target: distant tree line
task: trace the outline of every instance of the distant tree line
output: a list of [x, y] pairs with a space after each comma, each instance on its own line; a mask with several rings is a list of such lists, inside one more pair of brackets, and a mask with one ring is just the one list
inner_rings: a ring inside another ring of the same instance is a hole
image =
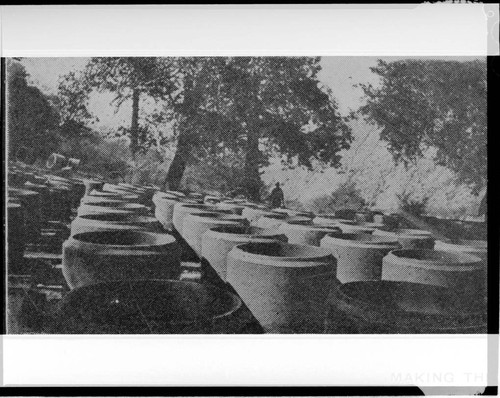
[[[242, 185], [251, 199], [259, 200], [262, 186], [261, 170], [272, 156], [278, 156], [287, 167], [303, 166], [311, 168], [314, 161], [337, 168], [341, 165], [341, 151], [349, 148], [353, 138], [348, 123], [349, 119], [341, 116], [332, 90], [319, 82], [318, 74], [321, 69], [319, 57], [92, 57], [83, 70], [71, 72], [61, 79], [57, 96], [47, 96], [29, 84], [25, 70], [19, 62], [8, 60], [8, 115], [9, 149], [11, 153], [20, 146], [29, 146], [45, 156], [58, 147], [60, 137], [84, 138], [92, 135], [92, 122], [96, 120], [89, 110], [89, 99], [94, 92], [112, 93], [114, 98], [110, 105], [118, 108], [126, 102], [131, 105], [130, 121], [113, 132], [128, 138], [132, 159], [151, 148], [174, 144], [175, 153], [162, 184], [169, 189], [178, 189], [187, 166], [205, 161], [209, 169], [227, 159], [236, 159], [229, 168], [241, 168], [241, 173], [234, 174], [233, 183]], [[461, 183], [469, 185], [476, 194], [486, 185], [486, 63], [481, 61], [461, 62], [420, 60], [385, 62], [380, 60], [371, 71], [380, 77], [380, 85], [361, 85], [367, 101], [358, 111], [381, 128], [380, 138], [386, 141], [396, 163], [412, 164], [429, 149], [434, 149], [436, 162], [453, 170]]]

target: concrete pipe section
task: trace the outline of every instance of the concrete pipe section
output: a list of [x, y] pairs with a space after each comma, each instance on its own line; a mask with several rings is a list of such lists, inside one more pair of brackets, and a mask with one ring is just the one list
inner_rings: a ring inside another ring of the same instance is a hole
[[81, 204], [77, 211], [77, 215], [79, 216], [87, 214], [106, 213], [115, 210], [119, 210], [131, 212], [140, 215], [148, 215], [150, 209], [141, 204], [135, 203], [131, 203], [120, 201], [108, 201], [104, 202], [100, 202], [88, 203]]
[[85, 194], [86, 189], [83, 181], [77, 178], [66, 179], [58, 176], [53, 176], [48, 176], [49, 183], [52, 187], [57, 188], [65, 188], [69, 190], [70, 195], [71, 207], [74, 208], [78, 207], [80, 201]]
[[155, 216], [158, 220], [163, 226], [167, 230], [173, 230], [173, 221], [174, 207], [176, 203], [183, 202], [184, 200], [183, 198], [174, 194], [158, 192], [153, 196], [154, 212]]
[[82, 160], [74, 158], [69, 158], [67, 163], [67, 167], [69, 167], [73, 170], [79, 169], [78, 168], [80, 164]]
[[85, 195], [91, 195], [92, 191], [102, 191], [105, 183], [102, 181], [96, 180], [84, 179], [83, 182], [85, 186]]
[[327, 320], [326, 333], [338, 334], [466, 334], [487, 333], [487, 318], [485, 306], [481, 301], [472, 299], [465, 301], [456, 300], [455, 293], [447, 288], [407, 282], [373, 281], [341, 284], [332, 296], [330, 309]]
[[342, 219], [338, 217], [333, 213], [328, 213], [324, 214], [319, 214], [313, 219], [313, 223], [315, 224], [322, 225], [332, 225], [336, 226], [340, 223], [342, 223], [348, 225], [356, 225], [357, 223], [356, 221], [352, 220]]
[[62, 268], [64, 277], [70, 288], [106, 281], [132, 279], [164, 278], [168, 279], [177, 277], [180, 270], [180, 248], [175, 239], [170, 235], [141, 231], [119, 230], [101, 230], [103, 231], [86, 232], [73, 235], [63, 243], [63, 253]]
[[183, 192], [177, 191], [168, 190], [161, 193], [164, 193], [176, 196], [180, 198], [186, 198], [186, 196]]
[[463, 253], [455, 253], [442, 251], [428, 250], [405, 249], [403, 250], [396, 250], [390, 253], [383, 259], [382, 276], [383, 280], [418, 283], [422, 284], [440, 286], [454, 289], [464, 292], [464, 300], [470, 295], [474, 295], [477, 292], [482, 292], [485, 287], [486, 277], [486, 268], [484, 262], [478, 257]]
[[250, 242], [263, 243], [273, 240], [287, 242], [286, 236], [273, 229], [266, 229], [255, 227], [254, 226], [220, 226], [211, 228], [202, 235], [202, 249], [201, 253], [203, 257], [217, 273], [221, 280], [225, 282], [227, 273], [227, 256], [231, 249], [237, 245]]
[[52, 170], [57, 170], [61, 169], [66, 166], [67, 162], [67, 158], [64, 156], [60, 154], [54, 153], [52, 153], [49, 157], [46, 162], [46, 168]]
[[146, 205], [150, 205], [152, 203], [152, 199], [154, 192], [143, 189], [129, 187], [128, 184], [122, 185], [116, 185], [107, 183], [103, 185], [103, 190], [108, 192], [112, 192], [124, 194], [134, 194], [139, 196], [139, 202]]
[[400, 248], [400, 246], [396, 239], [367, 234], [349, 233], [332, 233], [325, 236], [321, 241], [321, 247], [329, 249], [337, 260], [337, 279], [342, 283], [360, 281], [381, 280], [383, 257], [392, 250]]
[[354, 220], [359, 224], [361, 224], [369, 222], [374, 222], [374, 216], [373, 212], [367, 211], [358, 211], [360, 212], [356, 212], [354, 216]]
[[487, 258], [487, 241], [479, 240], [457, 240], [452, 243], [450, 243], [439, 241], [435, 241], [435, 250], [439, 250], [453, 252], [464, 253], [473, 255], [479, 257], [486, 262]]
[[380, 229], [376, 229], [373, 233], [373, 235], [381, 236], [385, 236], [397, 239], [403, 249], [434, 249], [435, 240], [432, 235], [429, 231], [420, 230], [416, 229], [397, 229], [393, 231], [389, 230]]
[[222, 199], [221, 197], [213, 195], [206, 195], [205, 197], [204, 195], [203, 202], [205, 204], [210, 204], [214, 205], [220, 202]]
[[71, 236], [79, 233], [106, 230], [139, 230], [162, 233], [162, 226], [156, 218], [147, 216], [136, 215], [132, 213], [102, 213], [98, 214], [89, 214], [76, 217], [71, 223]]
[[231, 211], [225, 211], [217, 209], [214, 205], [197, 204], [180, 202], [174, 205], [173, 218], [172, 222], [175, 229], [182, 235], [183, 231], [183, 223], [185, 218], [188, 214], [192, 214], [208, 212], [214, 213], [229, 214]]
[[288, 221], [279, 225], [278, 230], [288, 237], [288, 243], [295, 244], [299, 244], [316, 246], [320, 246], [321, 239], [327, 234], [340, 231], [339, 227], [329, 226], [323, 226], [312, 224], [312, 222], [307, 223], [301, 222]]
[[244, 203], [244, 208], [241, 215], [247, 219], [251, 224], [255, 224], [256, 221], [262, 216], [268, 214], [275, 214], [277, 213], [272, 213], [267, 206], [260, 205], [256, 204], [252, 204], [246, 203], [245, 205]]
[[70, 292], [63, 300], [60, 308], [54, 318], [53, 333], [72, 334], [236, 334], [243, 333], [248, 321], [243, 314], [243, 306], [241, 300], [234, 294], [214, 287], [193, 282], [166, 280], [133, 280], [131, 281], [116, 281], [81, 287]]
[[290, 209], [282, 208], [274, 208], [270, 211], [281, 214], [286, 214], [290, 217], [306, 217], [312, 220], [315, 216], [312, 212], [303, 211], [299, 211]]
[[371, 234], [378, 228], [382, 228], [385, 226], [382, 224], [372, 223], [368, 223], [370, 222], [358, 224], [347, 223], [344, 221], [340, 221], [337, 225], [343, 233], [354, 233], [367, 234]]
[[269, 333], [322, 333], [327, 309], [327, 298], [331, 290], [337, 283], [335, 276], [336, 271], [335, 260], [328, 250], [311, 246], [286, 244], [277, 242], [259, 243], [252, 242], [235, 246], [228, 255], [227, 266], [227, 280], [239, 295], [262, 326]]
[[113, 201], [119, 201], [133, 203], [140, 203], [140, 196], [133, 194], [123, 194], [101, 191], [93, 190], [90, 195], [86, 195], [81, 198], [81, 204], [90, 203], [102, 202]]
[[282, 214], [270, 212], [263, 214], [255, 221], [251, 225], [262, 228], [277, 228], [288, 219], [291, 218], [286, 214]]
[[211, 228], [219, 226], [229, 226], [248, 225], [248, 221], [241, 216], [230, 214], [225, 214], [205, 212], [205, 213], [188, 214], [183, 221], [182, 235], [186, 242], [200, 258], [202, 254], [202, 235]]
[[216, 207], [221, 210], [228, 210], [235, 214], [240, 215], [242, 215], [243, 211], [245, 207], [243, 203], [243, 201], [233, 200], [225, 200], [216, 204]]

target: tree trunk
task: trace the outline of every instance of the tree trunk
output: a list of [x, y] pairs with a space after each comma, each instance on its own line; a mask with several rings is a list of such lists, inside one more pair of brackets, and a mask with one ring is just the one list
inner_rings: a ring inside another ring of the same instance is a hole
[[132, 154], [133, 160], [136, 161], [136, 154], [138, 150], [139, 144], [138, 140], [139, 132], [138, 120], [139, 114], [139, 109], [140, 91], [134, 88], [132, 98], [132, 115], [130, 131], [130, 147]]
[[185, 133], [181, 132], [179, 138], [176, 151], [172, 162], [169, 167], [166, 179], [163, 185], [164, 190], [178, 190], [185, 170], [190, 152], [190, 148], [188, 143], [184, 136]]
[[257, 131], [249, 129], [247, 135], [247, 144], [245, 162], [245, 185], [249, 199], [256, 201], [260, 201], [260, 185], [261, 185], [259, 169], [260, 156], [259, 147], [258, 148], [259, 143]]

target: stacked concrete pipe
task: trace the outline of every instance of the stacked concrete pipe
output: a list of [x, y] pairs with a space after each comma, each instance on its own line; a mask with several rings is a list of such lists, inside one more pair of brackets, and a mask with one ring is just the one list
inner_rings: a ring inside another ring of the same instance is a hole
[[85, 188], [85, 195], [90, 195], [92, 191], [102, 191], [102, 190], [104, 186], [105, 182], [103, 181], [88, 179], [84, 179], [83, 181]]
[[335, 232], [340, 232], [340, 228], [333, 226], [322, 226], [316, 225], [311, 222], [306, 223], [302, 222], [287, 221], [281, 224], [278, 228], [280, 232], [287, 236], [288, 242], [294, 244], [299, 244], [316, 246], [320, 246], [321, 239], [327, 234]]
[[63, 260], [62, 264], [63, 274], [70, 288], [74, 288], [104, 281], [144, 279], [169, 279], [174, 278], [180, 273], [180, 248], [175, 239], [170, 235], [134, 230], [98, 230], [98, 231], [79, 233], [72, 236], [63, 244]]
[[250, 242], [263, 243], [273, 240], [278, 241], [287, 242], [287, 238], [284, 234], [280, 234], [277, 230], [271, 229], [266, 229], [255, 227], [239, 225], [228, 225], [209, 228], [202, 236], [202, 244], [201, 255], [216, 272], [222, 281], [226, 282], [227, 268], [227, 258], [228, 254], [236, 245]]
[[78, 216], [89, 214], [107, 213], [117, 210], [130, 212], [137, 215], [147, 215], [149, 212], [149, 208], [141, 204], [137, 203], [132, 203], [121, 201], [113, 201], [109, 200], [107, 201], [93, 202], [89, 203], [85, 203], [81, 204], [77, 211]]
[[131, 203], [139, 203], [140, 201], [139, 195], [133, 194], [129, 194], [123, 193], [123, 194], [111, 192], [98, 191], [94, 190], [88, 195], [83, 196], [81, 199], [81, 204], [90, 203], [119, 201]]
[[252, 242], [235, 246], [228, 255], [227, 266], [227, 280], [239, 295], [262, 326], [269, 333], [322, 333], [327, 307], [327, 298], [331, 290], [336, 284], [335, 275], [336, 271], [335, 260], [328, 250], [321, 248], [303, 245], [294, 245], [276, 242], [260, 243]]
[[78, 216], [72, 221], [70, 234], [72, 236], [79, 233], [113, 229], [111, 230], [137, 230], [155, 232], [159, 233], [163, 232], [161, 224], [156, 218], [148, 216], [138, 215], [131, 213], [97, 213]]
[[67, 158], [63, 155], [56, 153], [52, 153], [48, 158], [46, 162], [46, 168], [50, 170], [59, 170], [66, 166], [67, 164]]
[[215, 212], [207, 212], [203, 213], [188, 214], [183, 221], [182, 235], [187, 243], [200, 258], [202, 254], [202, 235], [211, 228], [219, 226], [229, 226], [248, 225], [248, 221], [241, 216], [230, 214], [223, 214]]
[[288, 219], [291, 218], [286, 214], [282, 214], [271, 212], [261, 214], [261, 215], [257, 220], [252, 223], [252, 225], [261, 228], [277, 228]]
[[64, 298], [59, 311], [54, 318], [53, 333], [75, 334], [237, 334], [244, 333], [248, 322], [245, 317], [241, 300], [235, 295], [225, 290], [221, 290], [211, 286], [191, 282], [167, 280], [134, 280], [130, 281], [116, 281], [86, 286], [73, 290]]
[[381, 281], [383, 259], [390, 251], [400, 248], [400, 246], [396, 239], [379, 236], [374, 236], [369, 234], [347, 233], [332, 233], [326, 235], [321, 241], [321, 247], [329, 249], [337, 260], [337, 278], [342, 283], [361, 281]]
[[377, 229], [373, 231], [373, 235], [381, 236], [385, 236], [397, 239], [403, 249], [434, 249], [435, 240], [430, 232], [422, 230], [414, 229], [398, 229], [393, 231], [389, 230]]
[[487, 260], [487, 256], [488, 250], [487, 245], [487, 241], [479, 240], [458, 240], [451, 242], [444, 242], [439, 240], [435, 242], [435, 250], [464, 253], [473, 255], [479, 257], [485, 261]]
[[393, 251], [383, 258], [382, 279], [392, 281], [417, 283], [438, 286], [455, 289], [464, 292], [464, 300], [475, 291], [479, 291], [484, 290], [486, 270], [485, 264], [481, 258], [466, 253], [440, 251], [434, 250], [404, 249]]
[[326, 333], [337, 334], [469, 334], [487, 333], [487, 314], [481, 300], [477, 300], [471, 297], [467, 300], [457, 300], [448, 288], [417, 283], [386, 281], [363, 281], [342, 284], [335, 291], [330, 300], [331, 304], [326, 324]]
[[185, 217], [189, 214], [193, 214], [206, 212], [226, 214], [230, 213], [230, 211], [225, 211], [217, 209], [215, 206], [202, 204], [186, 203], [185, 201], [183, 202], [174, 203], [174, 207], [172, 219], [172, 223], [177, 232], [182, 235], [183, 231], [183, 225]]
[[340, 221], [337, 225], [343, 233], [354, 233], [367, 234], [371, 234], [378, 228], [383, 228], [384, 226], [383, 224], [371, 223], [368, 222], [364, 223], [354, 223], [356, 224], [347, 223], [344, 221]]
[[271, 212], [270, 212], [269, 208], [265, 206], [256, 204], [250, 204], [246, 203], [243, 210], [241, 215], [247, 219], [251, 224], [255, 225], [255, 224], [261, 216], [268, 214], [276, 214]]
[[155, 216], [163, 226], [167, 230], [173, 230], [173, 220], [174, 208], [175, 204], [184, 201], [183, 197], [174, 194], [168, 193], [158, 192], [153, 196], [154, 212]]

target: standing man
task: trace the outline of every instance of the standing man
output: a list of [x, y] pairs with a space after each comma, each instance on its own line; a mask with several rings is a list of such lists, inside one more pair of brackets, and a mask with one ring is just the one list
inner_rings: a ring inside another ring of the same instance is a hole
[[279, 182], [277, 182], [274, 189], [272, 190], [270, 195], [268, 199], [273, 209], [274, 208], [284, 208], [284, 194], [280, 186]]

